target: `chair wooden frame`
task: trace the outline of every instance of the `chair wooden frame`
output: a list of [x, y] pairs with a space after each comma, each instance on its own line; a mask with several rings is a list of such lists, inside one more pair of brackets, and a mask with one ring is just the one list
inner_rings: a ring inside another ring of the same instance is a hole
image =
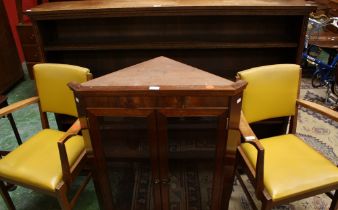
[[[10, 123], [15, 136], [17, 141], [18, 145], [21, 145], [22, 143], [22, 141], [18, 131], [13, 117], [12, 114], [9, 114], [5, 117], [7, 117]], [[7, 97], [8, 96], [0, 95], [0, 108], [2, 108], [8, 106]]]
[[[28, 188], [44, 193], [57, 198], [62, 210], [68, 210], [72, 209], [78, 199], [80, 194], [84, 189], [91, 177], [91, 171], [87, 171], [86, 175], [83, 181], [73, 197], [70, 201], [68, 201], [67, 194], [72, 183], [79, 174], [82, 169], [85, 165], [87, 161], [86, 150], [84, 149], [75, 161], [72, 167], [69, 164], [68, 157], [66, 151], [65, 143], [72, 137], [78, 134], [82, 130], [79, 119], [77, 119], [70, 128], [66, 131], [61, 139], [59, 139], [57, 143], [61, 162], [62, 174], [62, 180], [57, 186], [55, 192], [39, 188], [36, 186], [25, 184], [11, 180], [5, 178], [0, 176], [0, 193], [4, 200], [9, 210], [16, 210], [13, 201], [12, 201], [8, 192], [8, 186], [4, 182], [22, 186]], [[9, 105], [1, 109], [0, 110], [0, 117], [5, 116], [16, 111], [26, 107], [30, 105], [38, 103], [39, 107], [40, 114], [42, 126], [43, 130], [49, 128], [48, 118], [46, 112], [42, 112], [39, 101], [39, 97], [35, 96]], [[0, 151], [0, 158], [5, 155], [9, 153], [9, 151]], [[92, 78], [91, 74], [87, 75], [88, 80]]]
[[[247, 174], [250, 181], [253, 185], [255, 190], [255, 194], [258, 199], [262, 201], [262, 210], [268, 210], [275, 206], [288, 203], [305, 198], [324, 193], [328, 195], [332, 200], [330, 210], [338, 210], [338, 184], [299, 195], [297, 195], [276, 201], [273, 201], [271, 197], [268, 192], [264, 188], [264, 148], [262, 144], [261, 144], [242, 113], [241, 115], [240, 126], [239, 125], [240, 132], [245, 142], [249, 143], [256, 148], [258, 152], [257, 157], [256, 167], [252, 166], [245, 153], [241, 147], [238, 147], [236, 159], [237, 159], [236, 177], [237, 177], [253, 209], [258, 210], [248, 190], [245, 185], [243, 180], [238, 170], [238, 165], [242, 166], [243, 170]], [[319, 113], [333, 120], [338, 121], [338, 113], [330, 109], [315, 103], [299, 99], [296, 102], [296, 109], [299, 106], [306, 108]], [[295, 116], [291, 116], [290, 123], [290, 132], [295, 134], [296, 128], [297, 110]], [[330, 191], [335, 191], [334, 195]]]

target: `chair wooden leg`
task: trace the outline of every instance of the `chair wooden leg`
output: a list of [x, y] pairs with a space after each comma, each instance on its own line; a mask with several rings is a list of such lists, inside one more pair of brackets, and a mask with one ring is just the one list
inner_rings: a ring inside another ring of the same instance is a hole
[[272, 204], [271, 206], [272, 203], [268, 201], [262, 201], [262, 206], [261, 210], [271, 210], [272, 208]]
[[[10, 123], [16, 138], [19, 145], [22, 144], [22, 141], [18, 131], [13, 117], [12, 114], [8, 114], [7, 117]], [[2, 108], [8, 106], [7, 97], [5, 96], [0, 96], [0, 108]]]
[[56, 196], [58, 200], [60, 206], [62, 210], [71, 210], [71, 206], [68, 200], [67, 196], [67, 192], [65, 188], [61, 187], [61, 188], [57, 190], [57, 196]]
[[338, 190], [336, 190], [332, 199], [331, 205], [329, 209], [330, 210], [338, 210]]
[[270, 195], [268, 195], [266, 191], [263, 191], [263, 195], [261, 200], [262, 204], [262, 206], [261, 210], [271, 210], [273, 206], [273, 203], [271, 198]]
[[0, 191], [1, 195], [4, 200], [6, 205], [9, 210], [15, 210], [15, 207], [12, 200], [9, 195], [8, 190], [4, 182], [2, 181], [0, 181]]
[[80, 187], [75, 194], [70, 203], [71, 206], [73, 207], [78, 199], [81, 193], [85, 188], [89, 181], [90, 181], [92, 174], [90, 171], [85, 178], [85, 179], [82, 183]]
[[236, 175], [237, 179], [239, 182], [248, 200], [250, 205], [253, 210], [257, 210], [257, 208], [254, 202], [254, 201], [245, 185], [243, 179], [242, 180], [241, 176], [237, 170], [236, 171]]
[[7, 117], [11, 125], [13, 131], [17, 140], [18, 145], [21, 145], [22, 143], [22, 141], [19, 133], [17, 128], [13, 117], [12, 114], [8, 114]]

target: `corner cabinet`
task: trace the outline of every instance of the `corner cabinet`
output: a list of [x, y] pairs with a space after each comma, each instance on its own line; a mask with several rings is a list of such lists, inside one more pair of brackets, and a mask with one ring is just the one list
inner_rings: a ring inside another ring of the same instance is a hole
[[145, 209], [162, 210], [177, 209], [186, 210], [190, 209], [203, 210], [207, 209], [216, 210], [227, 209], [232, 189], [234, 174], [235, 150], [240, 141], [240, 136], [238, 130], [240, 114], [242, 92], [246, 85], [244, 81], [233, 82], [220, 77], [165, 57], [159, 57], [103, 76], [81, 84], [69, 84], [74, 92], [80, 119], [82, 126], [86, 128], [84, 132], [96, 189], [101, 209], [109, 210], [113, 209], [138, 210]]
[[189, 1], [183, 0], [171, 1], [167, 0], [141, 1], [118, 0], [110, 1], [101, 0], [96, 1], [74, 1], [45, 3], [26, 12], [32, 20], [40, 45], [40, 50], [46, 62], [68, 63], [88, 67], [95, 77], [103, 75], [158, 56], [165, 56], [208, 71], [221, 77], [233, 78], [238, 71], [256, 66], [279, 63], [300, 63], [308, 15], [315, 7], [308, 4], [303, 0], [276, 0], [272, 1], [260, 0], [193, 0]]

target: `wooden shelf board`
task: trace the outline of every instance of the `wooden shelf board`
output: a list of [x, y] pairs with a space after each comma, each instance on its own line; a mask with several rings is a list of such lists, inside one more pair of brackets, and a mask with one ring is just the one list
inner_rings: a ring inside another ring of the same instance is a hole
[[88, 50], [128, 50], [133, 49], [137, 50], [166, 49], [229, 49], [236, 48], [240, 49], [251, 48], [294, 48], [298, 47], [297, 43], [286, 42], [274, 43], [268, 43], [270, 42], [262, 43], [219, 43], [211, 42], [181, 43], [176, 42], [168, 43], [162, 43], [136, 43], [127, 45], [122, 43], [112, 44], [97, 44], [85, 45], [77, 44], [79, 45], [74, 44], [70, 45], [65, 44], [45, 46], [44, 51], [65, 51]]

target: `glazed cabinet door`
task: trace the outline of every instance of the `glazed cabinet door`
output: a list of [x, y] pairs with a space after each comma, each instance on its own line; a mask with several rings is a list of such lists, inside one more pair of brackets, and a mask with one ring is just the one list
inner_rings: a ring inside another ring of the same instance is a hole
[[162, 109], [157, 113], [158, 119], [159, 150], [160, 170], [160, 181], [162, 197], [162, 210], [170, 210], [174, 209], [183, 210], [191, 210], [220, 209], [222, 196], [223, 176], [223, 155], [226, 149], [227, 141], [227, 134], [226, 130], [227, 124], [227, 109]]
[[154, 110], [146, 109], [141, 109], [108, 108], [106, 109], [87, 109], [87, 113], [91, 130], [90, 134], [93, 150], [93, 158], [91, 162], [92, 170], [94, 174], [94, 184], [100, 186], [95, 188], [102, 192], [97, 192], [99, 200], [101, 196], [112, 196], [108, 198], [101, 199], [101, 209], [136, 210], [153, 209], [161, 209], [160, 186], [156, 184], [159, 179], [157, 153], [156, 119]]

